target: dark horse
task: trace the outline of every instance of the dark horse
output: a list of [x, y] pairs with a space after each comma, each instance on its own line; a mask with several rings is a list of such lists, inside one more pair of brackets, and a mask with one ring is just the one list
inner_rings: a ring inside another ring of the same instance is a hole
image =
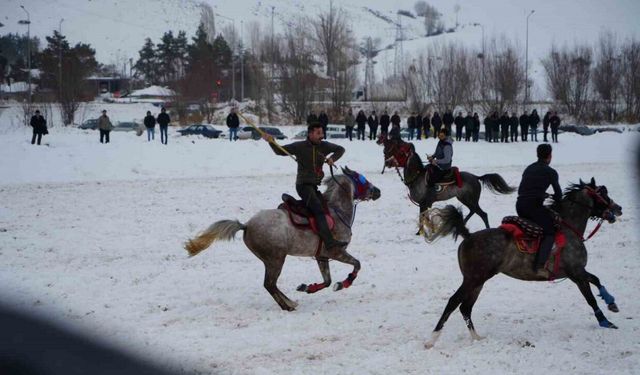
[[[546, 281], [545, 277], [533, 271], [534, 254], [530, 254], [519, 251], [512, 235], [501, 229], [488, 229], [470, 233], [464, 224], [460, 211], [453, 206], [449, 205], [438, 213], [442, 222], [436, 232], [437, 237], [452, 234], [455, 238], [460, 234], [464, 239], [458, 248], [458, 261], [463, 277], [463, 283], [450, 298], [441, 317], [434, 329], [432, 339], [424, 345], [431, 349], [437, 340], [446, 321], [452, 312], [460, 305], [460, 310], [473, 339], [482, 339], [475, 331], [471, 318], [472, 309], [486, 281], [499, 273], [503, 273], [511, 277], [527, 281]], [[588, 284], [593, 283], [599, 290], [600, 295], [608, 305], [610, 311], [619, 312], [613, 298], [607, 291], [596, 276], [586, 271], [587, 255], [583, 237], [589, 218], [605, 220], [611, 223], [615, 222], [617, 216], [622, 215], [622, 209], [609, 196], [605, 186], [597, 186], [593, 178], [589, 184], [582, 182], [572, 185], [566, 190], [562, 200], [553, 204], [551, 208], [558, 213], [561, 219], [559, 229], [566, 237], [566, 243], [560, 257], [560, 270], [556, 277], [562, 278], [567, 277], [575, 283], [593, 310], [600, 326], [607, 328], [617, 328], [613, 323], [609, 322], [599, 308]]]
[[427, 182], [427, 170], [412, 144], [399, 140], [389, 140], [385, 138], [380, 138], [377, 144], [384, 144], [385, 166], [403, 167], [403, 182], [409, 189], [411, 199], [419, 205], [421, 214], [430, 208], [434, 202], [447, 200], [455, 197], [471, 211], [464, 219], [465, 224], [474, 213], [481, 217], [486, 227], [490, 228], [487, 214], [479, 207], [479, 201], [482, 188], [481, 183], [495, 193], [504, 194], [513, 193], [516, 189], [508, 185], [499, 174], [493, 173], [477, 176], [470, 173], [461, 171], [462, 188], [453, 183], [441, 184], [440, 190], [436, 192], [432, 189], [428, 189]]

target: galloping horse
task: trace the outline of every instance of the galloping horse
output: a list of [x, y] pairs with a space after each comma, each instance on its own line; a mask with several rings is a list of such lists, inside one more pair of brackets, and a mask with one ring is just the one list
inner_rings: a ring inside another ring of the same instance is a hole
[[[452, 311], [460, 305], [460, 311], [473, 339], [482, 339], [476, 332], [471, 317], [472, 309], [483, 287], [484, 283], [497, 274], [502, 273], [514, 278], [527, 281], [543, 281], [547, 279], [532, 270], [535, 254], [520, 252], [511, 234], [499, 228], [482, 230], [471, 234], [464, 224], [460, 211], [453, 206], [449, 205], [436, 214], [442, 222], [436, 232], [436, 236], [445, 236], [451, 234], [456, 238], [460, 234], [464, 239], [458, 248], [458, 261], [463, 277], [463, 282], [456, 292], [451, 296], [442, 315], [433, 332], [432, 339], [424, 345], [431, 349], [438, 338], [445, 323]], [[606, 220], [610, 223], [615, 222], [617, 216], [622, 215], [622, 208], [609, 197], [605, 186], [597, 186], [593, 178], [589, 184], [582, 183], [572, 185], [566, 190], [562, 200], [553, 204], [552, 208], [561, 217], [559, 230], [565, 235], [566, 242], [559, 257], [559, 272], [556, 276], [562, 278], [567, 277], [575, 283], [593, 310], [600, 326], [607, 328], [617, 328], [614, 324], [608, 321], [600, 309], [589, 287], [589, 283], [595, 284], [610, 311], [619, 312], [613, 296], [609, 294], [596, 276], [586, 271], [587, 255], [583, 237], [589, 218]]]
[[[214, 223], [196, 237], [185, 244], [185, 248], [191, 257], [208, 248], [215, 240], [231, 240], [237, 231], [244, 230], [243, 240], [246, 245], [265, 265], [264, 287], [283, 310], [293, 311], [298, 304], [291, 300], [278, 289], [277, 282], [287, 255], [311, 257], [315, 256], [323, 278], [323, 283], [299, 286], [296, 290], [310, 293], [314, 293], [331, 285], [331, 279], [328, 260], [332, 259], [353, 265], [354, 269], [345, 280], [334, 285], [334, 290], [348, 288], [354, 281], [360, 268], [360, 262], [348, 253], [345, 247], [329, 251], [319, 243], [319, 237], [310, 231], [301, 229], [292, 224], [286, 211], [279, 209], [258, 211], [245, 225], [236, 220], [223, 220]], [[351, 229], [355, 216], [356, 201], [375, 200], [380, 197], [380, 190], [372, 184], [362, 175], [345, 167], [342, 174], [326, 180], [327, 189], [323, 194], [331, 214], [336, 220], [333, 232], [336, 239], [350, 243], [352, 233]]]
[[410, 198], [419, 205], [421, 215], [432, 206], [434, 202], [447, 200], [455, 197], [471, 211], [464, 219], [465, 224], [474, 213], [481, 217], [486, 227], [490, 228], [487, 214], [479, 207], [479, 201], [482, 188], [480, 182], [494, 193], [503, 194], [511, 194], [517, 189], [509, 186], [499, 174], [495, 173], [486, 174], [482, 176], [476, 176], [470, 173], [462, 171], [459, 173], [462, 186], [460, 187], [453, 181], [437, 184], [436, 186], [440, 185], [440, 190], [436, 191], [428, 188], [427, 181], [428, 176], [427, 170], [412, 144], [401, 140], [390, 140], [382, 137], [378, 140], [378, 144], [384, 144], [385, 166], [404, 168], [402, 180], [409, 189]]

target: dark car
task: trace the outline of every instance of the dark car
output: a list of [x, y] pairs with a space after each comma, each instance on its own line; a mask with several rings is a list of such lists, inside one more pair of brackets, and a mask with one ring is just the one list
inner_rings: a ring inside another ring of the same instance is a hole
[[80, 129], [89, 129], [94, 130], [98, 128], [98, 119], [90, 119], [85, 121], [80, 125], [77, 127]]
[[[268, 134], [272, 135], [275, 139], [279, 140], [283, 140], [288, 138], [277, 128], [273, 127], [259, 127], [260, 130]], [[260, 134], [254, 127], [249, 126], [242, 128], [242, 132], [251, 132], [251, 139], [257, 140], [261, 138]]]
[[191, 125], [187, 127], [176, 131], [183, 136], [192, 135], [200, 135], [209, 138], [218, 138], [222, 132], [210, 125]]

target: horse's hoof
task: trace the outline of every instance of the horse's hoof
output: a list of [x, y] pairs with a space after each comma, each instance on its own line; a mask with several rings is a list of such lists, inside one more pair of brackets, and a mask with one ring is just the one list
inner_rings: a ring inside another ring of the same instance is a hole
[[308, 288], [307, 284], [300, 284], [296, 289], [297, 291], [302, 292], [306, 292]]
[[334, 284], [333, 290], [336, 291], [342, 290], [344, 287], [342, 282], [336, 282], [338, 283]]
[[619, 312], [619, 308], [618, 307], [615, 303], [612, 303], [608, 305], [608, 309], [613, 312], [617, 313]]
[[618, 329], [618, 327], [614, 324], [608, 321], [608, 320], [604, 320], [599, 322], [600, 327], [614, 329]]
[[435, 344], [431, 342], [428, 342], [424, 344], [425, 349], [431, 349], [433, 348]]

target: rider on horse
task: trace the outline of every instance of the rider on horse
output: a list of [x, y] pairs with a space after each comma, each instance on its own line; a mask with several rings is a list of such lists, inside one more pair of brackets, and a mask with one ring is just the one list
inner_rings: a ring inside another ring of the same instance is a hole
[[298, 166], [296, 182], [296, 189], [304, 204], [314, 215], [318, 228], [319, 236], [324, 241], [326, 250], [345, 246], [349, 243], [334, 239], [328, 225], [323, 208], [323, 198], [318, 188], [324, 176], [323, 166], [325, 162], [331, 166], [344, 154], [345, 148], [322, 140], [324, 136], [321, 124], [313, 123], [308, 126], [308, 135], [306, 140], [284, 145], [281, 149], [275, 146], [272, 136], [265, 133], [261, 136], [266, 140], [277, 155], [285, 156], [289, 154], [295, 156]]
[[446, 128], [441, 128], [438, 133], [439, 142], [433, 155], [429, 156], [428, 159], [430, 163], [428, 166], [428, 184], [429, 188], [433, 188], [437, 182], [439, 182], [450, 170], [452, 166], [452, 160], [453, 152], [452, 141]]
[[544, 201], [547, 196], [546, 191], [551, 184], [554, 191], [553, 199], [558, 203], [562, 198], [562, 191], [559, 185], [557, 172], [549, 166], [552, 158], [552, 147], [548, 144], [542, 144], [537, 147], [537, 153], [538, 161], [528, 166], [523, 173], [521, 182], [518, 191], [518, 196], [516, 206], [516, 211], [519, 216], [530, 220], [542, 227], [543, 235], [534, 265], [534, 271], [543, 268], [552, 249], [554, 243], [555, 235], [554, 217], [550, 211], [544, 207]]

